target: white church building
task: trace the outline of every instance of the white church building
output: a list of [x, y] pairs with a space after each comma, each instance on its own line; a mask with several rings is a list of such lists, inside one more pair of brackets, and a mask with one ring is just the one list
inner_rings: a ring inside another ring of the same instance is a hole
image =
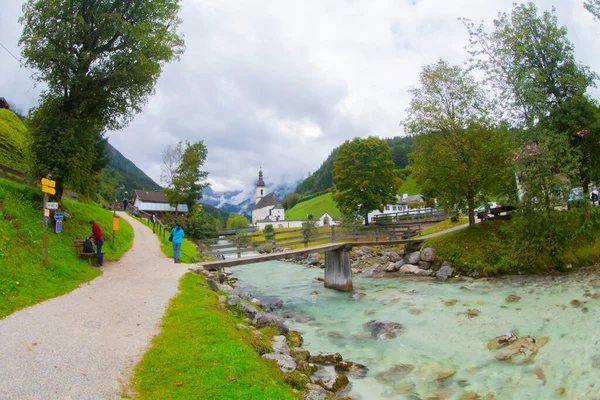
[[259, 178], [256, 185], [255, 205], [252, 211], [252, 223], [259, 226], [268, 224], [272, 224], [275, 226], [274, 222], [285, 220], [284, 209], [280, 201], [277, 197], [274, 192], [266, 193], [266, 187], [263, 178], [262, 169], [259, 172]]

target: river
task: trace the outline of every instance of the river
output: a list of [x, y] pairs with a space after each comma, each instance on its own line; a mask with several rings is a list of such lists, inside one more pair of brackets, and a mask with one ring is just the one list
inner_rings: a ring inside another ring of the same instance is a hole
[[[459, 399], [463, 398], [526, 399], [600, 399], [600, 300], [589, 296], [597, 291], [589, 282], [595, 277], [578, 275], [556, 278], [546, 277], [443, 283], [427, 279], [353, 277], [354, 295], [324, 288], [321, 282], [315, 282], [314, 278], [323, 276], [323, 270], [277, 261], [272, 261], [232, 268], [238, 287], [267, 302], [284, 301], [284, 307], [281, 311], [289, 327], [303, 334], [305, 348], [313, 352], [340, 352], [345, 359], [366, 365], [370, 370], [365, 378], [351, 378], [350, 397], [357, 399]], [[520, 336], [549, 337], [549, 342], [541, 348], [531, 363], [518, 365], [495, 359], [495, 354], [486, 347], [488, 340], [508, 332]], [[393, 339], [381, 340], [371, 337], [364, 324], [374, 319], [397, 322], [403, 325], [402, 333]], [[455, 374], [444, 380], [436, 379], [440, 371], [456, 370]], [[520, 296], [520, 301], [510, 302], [505, 300], [510, 293]], [[468, 309], [479, 309], [479, 316], [467, 316]], [[400, 364], [406, 365], [395, 373], [385, 372]], [[466, 397], [475, 393], [482, 397]], [[571, 303], [577, 299], [581, 305]]]

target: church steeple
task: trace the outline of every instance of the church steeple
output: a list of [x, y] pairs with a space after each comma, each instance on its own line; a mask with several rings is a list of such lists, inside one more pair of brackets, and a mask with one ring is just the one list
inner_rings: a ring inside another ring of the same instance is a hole
[[262, 169], [260, 169], [259, 172], [259, 177], [256, 186], [256, 205], [265, 195], [266, 189], [264, 179], [263, 181], [263, 176]]

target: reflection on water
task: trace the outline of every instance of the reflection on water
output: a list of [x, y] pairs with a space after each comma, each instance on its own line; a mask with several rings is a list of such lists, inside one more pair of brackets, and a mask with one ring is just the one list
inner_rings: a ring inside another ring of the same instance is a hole
[[[410, 399], [429, 398], [468, 399], [476, 393], [482, 398], [509, 399], [600, 399], [600, 300], [588, 277], [543, 278], [514, 280], [483, 280], [468, 282], [443, 283], [405, 278], [384, 279], [354, 278], [355, 291], [365, 296], [326, 289], [312, 278], [323, 276], [323, 270], [306, 268], [295, 264], [273, 261], [233, 268], [239, 286], [264, 301], [284, 300], [284, 314], [290, 327], [301, 332], [305, 340], [304, 347], [312, 351], [340, 352], [345, 358], [369, 366], [369, 373], [365, 379], [352, 379], [351, 397], [358, 399]], [[508, 332], [521, 336], [549, 337], [550, 341], [539, 352], [531, 363], [519, 365], [497, 360], [486, 344], [490, 339]], [[402, 334], [387, 340], [373, 339], [364, 324], [374, 319], [397, 322], [403, 325]], [[441, 374], [455, 369], [457, 373], [445, 379], [438, 379]], [[511, 293], [520, 296], [520, 300], [511, 302], [506, 299]], [[468, 316], [468, 309], [480, 310], [477, 316]], [[309, 295], [316, 290], [319, 295]]]

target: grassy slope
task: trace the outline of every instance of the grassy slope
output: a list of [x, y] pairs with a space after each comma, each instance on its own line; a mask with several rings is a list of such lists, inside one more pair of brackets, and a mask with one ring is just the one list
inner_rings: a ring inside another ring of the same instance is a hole
[[[243, 322], [236, 314], [225, 311], [218, 301], [217, 294], [211, 291], [206, 282], [201, 276], [189, 273], [182, 278], [180, 285], [180, 292], [171, 302], [162, 323], [161, 334], [153, 339], [151, 348], [145, 355], [135, 371], [133, 381], [140, 399], [291, 399], [298, 398], [284, 381], [284, 376], [275, 363], [261, 358], [251, 344], [257, 340], [251, 330], [237, 330], [236, 324]], [[263, 335], [273, 336], [273, 332], [263, 332]]]
[[101, 274], [101, 271], [87, 265], [87, 259], [77, 258], [72, 238], [83, 238], [91, 234], [89, 220], [94, 219], [102, 228], [106, 238], [104, 247], [106, 260], [115, 260], [131, 247], [133, 240], [133, 230], [125, 220], [120, 220], [120, 229], [117, 233], [114, 249], [111, 241], [112, 213], [97, 206], [63, 200], [63, 209], [72, 216], [63, 224], [63, 230], [59, 235], [49, 229], [48, 239], [48, 264], [45, 269], [42, 265], [42, 195], [40, 191], [0, 179], [0, 318], [22, 308], [71, 291], [82, 282], [88, 281]]
[[422, 190], [420, 186], [417, 183], [412, 175], [409, 175], [407, 179], [403, 180], [403, 184], [399, 189], [397, 193], [401, 195], [407, 193], [405, 194], [411, 195], [422, 194]]
[[0, 109], [0, 162], [22, 172], [28, 172], [27, 158], [27, 136], [28, 138], [27, 130], [21, 121], [12, 111], [4, 109]]
[[327, 193], [304, 202], [299, 203], [285, 213], [285, 218], [289, 220], [295, 219], [304, 220], [307, 218], [307, 214], [312, 214], [315, 219], [319, 218], [324, 212], [328, 212], [332, 217], [337, 218], [341, 216], [341, 214], [336, 205], [332, 197], [332, 193]]
[[[199, 258], [198, 250], [196, 244], [184, 237], [182, 244], [181, 251], [181, 262], [193, 264], [198, 262]], [[161, 243], [161, 249], [163, 253], [169, 257], [173, 257], [173, 252], [172, 243], [168, 241], [169, 232], [166, 232], [163, 239], [163, 236], [157, 233], [159, 239]], [[138, 220], [143, 223], [151, 229], [152, 229], [151, 223], [146, 219], [137, 217]]]

